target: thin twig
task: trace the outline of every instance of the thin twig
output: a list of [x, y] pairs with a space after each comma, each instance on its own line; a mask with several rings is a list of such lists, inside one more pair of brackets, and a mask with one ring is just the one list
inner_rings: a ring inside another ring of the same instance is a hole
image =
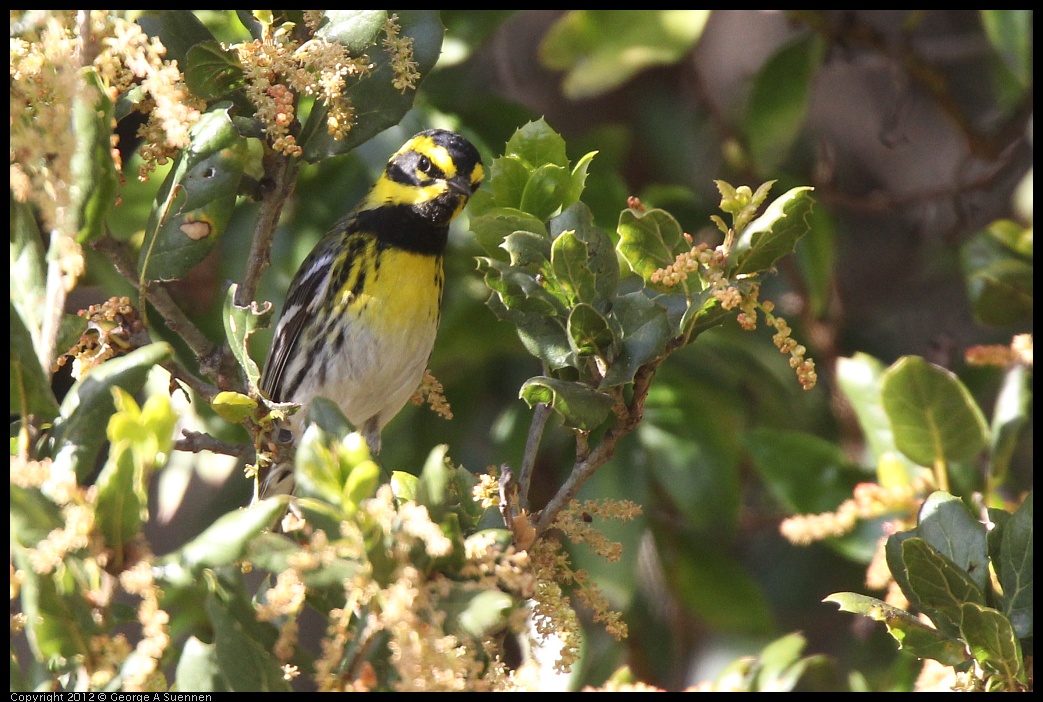
[[[156, 284], [150, 284], [146, 292], [148, 300], [164, 320], [167, 326], [181, 337], [198, 358], [205, 358], [214, 353], [215, 345], [206, 335], [201, 332], [176, 303], [165, 288]], [[136, 287], [140, 286], [137, 268], [130, 256], [126, 245], [107, 234], [94, 242], [93, 247], [107, 256], [119, 273]]]
[[254, 457], [253, 447], [248, 445], [234, 445], [223, 442], [208, 434], [186, 430], [182, 430], [183, 435], [175, 444], [175, 450], [197, 453], [204, 451], [234, 456], [251, 462]]
[[522, 460], [519, 470], [519, 499], [520, 507], [525, 510], [529, 510], [529, 492], [533, 469], [544, 429], [552, 411], [551, 407], [547, 404], [541, 402], [536, 404], [531, 422]]
[[254, 230], [247, 266], [242, 284], [237, 288], [235, 302], [238, 306], [245, 306], [255, 299], [256, 292], [263, 274], [270, 262], [270, 250], [275, 231], [283, 208], [295, 184], [299, 168], [298, 159], [278, 153], [266, 147], [263, 162], [265, 177], [263, 182], [260, 208]]
[[619, 441], [633, 430], [640, 422], [643, 416], [644, 406], [652, 380], [658, 367], [668, 354], [664, 354], [640, 368], [634, 378], [632, 397], [621, 412], [616, 425], [606, 432], [601, 442], [581, 460], [577, 461], [565, 482], [541, 512], [536, 527], [537, 535], [541, 536], [551, 528], [557, 516], [568, 503], [575, 498], [583, 484], [603, 465], [612, 458]]

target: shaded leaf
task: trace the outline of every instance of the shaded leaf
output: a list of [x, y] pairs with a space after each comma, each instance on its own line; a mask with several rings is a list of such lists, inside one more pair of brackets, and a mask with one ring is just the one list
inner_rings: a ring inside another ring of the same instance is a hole
[[987, 675], [999, 677], [1004, 683], [1003, 689], [1016, 690], [1028, 683], [1023, 660], [1021, 646], [1009, 620], [996, 610], [977, 603], [965, 603], [961, 608], [963, 619], [962, 634], [973, 656]]
[[965, 650], [961, 641], [943, 636], [936, 630], [926, 625], [913, 615], [875, 598], [852, 592], [842, 592], [829, 595], [823, 601], [836, 603], [842, 611], [863, 615], [885, 624], [889, 633], [896, 639], [900, 648], [920, 658], [930, 658], [951, 666], [960, 665], [966, 658]]
[[521, 387], [520, 396], [531, 407], [540, 402], [551, 406], [563, 419], [568, 426], [584, 431], [592, 430], [604, 422], [610, 414], [614, 401], [610, 395], [598, 391], [582, 383], [568, 381], [542, 376], [537, 376], [527, 380]]
[[1022, 504], [1003, 526], [1001, 553], [999, 560], [995, 565], [1002, 590], [1002, 611], [1009, 618], [1018, 638], [1025, 639], [1033, 637], [1033, 558], [1034, 552], [1033, 529], [1033, 492], [1030, 491]]
[[959, 498], [941, 491], [935, 491], [926, 499], [919, 512], [916, 534], [936, 551], [966, 573], [980, 591], [984, 592], [989, 578], [985, 526], [974, 517]]
[[146, 237], [139, 256], [139, 267], [143, 281], [174, 280], [182, 277], [208, 255], [225, 229], [231, 217], [248, 156], [247, 142], [232, 123], [229, 107], [225, 105], [210, 108], [190, 130], [191, 146], [181, 151], [157, 194], [146, 230]]
[[274, 309], [271, 303], [266, 301], [259, 305], [255, 300], [245, 307], [237, 305], [235, 301], [238, 284], [232, 284], [226, 293], [223, 318], [226, 338], [232, 352], [243, 371], [251, 388], [256, 388], [260, 377], [261, 370], [254, 361], [249, 350], [249, 340], [253, 333], [268, 326]]
[[988, 428], [981, 410], [967, 389], [954, 374], [919, 357], [906, 356], [894, 363], [883, 375], [881, 389], [883, 405], [891, 422], [896, 444], [900, 451], [919, 465], [932, 466], [936, 461], [953, 462], [971, 458], [986, 446]]

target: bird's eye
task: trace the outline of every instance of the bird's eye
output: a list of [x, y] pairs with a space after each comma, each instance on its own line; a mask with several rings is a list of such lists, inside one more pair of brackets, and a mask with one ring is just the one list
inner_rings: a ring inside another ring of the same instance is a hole
[[430, 175], [433, 168], [433, 164], [429, 158], [425, 156], [421, 155], [418, 164], [418, 170], [426, 174]]

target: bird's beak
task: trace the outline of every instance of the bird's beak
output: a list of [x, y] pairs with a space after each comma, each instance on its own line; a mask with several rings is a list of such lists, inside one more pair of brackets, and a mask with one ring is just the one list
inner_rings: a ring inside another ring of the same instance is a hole
[[458, 175], [446, 180], [449, 189], [470, 198], [475, 189], [472, 185], [469, 179], [462, 175]]

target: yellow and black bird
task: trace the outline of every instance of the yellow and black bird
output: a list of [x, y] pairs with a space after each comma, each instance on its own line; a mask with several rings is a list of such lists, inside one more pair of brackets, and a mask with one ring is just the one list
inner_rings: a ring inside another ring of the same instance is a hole
[[[383, 172], [360, 203], [325, 235], [302, 263], [291, 283], [259, 386], [270, 401], [299, 403], [303, 408], [289, 420], [288, 427], [299, 440], [308, 405], [315, 396], [325, 396], [337, 404], [348, 419], [363, 434], [373, 453], [379, 452], [381, 429], [399, 412], [420, 384], [435, 341], [444, 279], [443, 262], [450, 222], [460, 213], [485, 176], [479, 152], [467, 139], [448, 130], [432, 129], [413, 136], [390, 158]], [[259, 498], [294, 492], [293, 461], [282, 461], [260, 476]]]

